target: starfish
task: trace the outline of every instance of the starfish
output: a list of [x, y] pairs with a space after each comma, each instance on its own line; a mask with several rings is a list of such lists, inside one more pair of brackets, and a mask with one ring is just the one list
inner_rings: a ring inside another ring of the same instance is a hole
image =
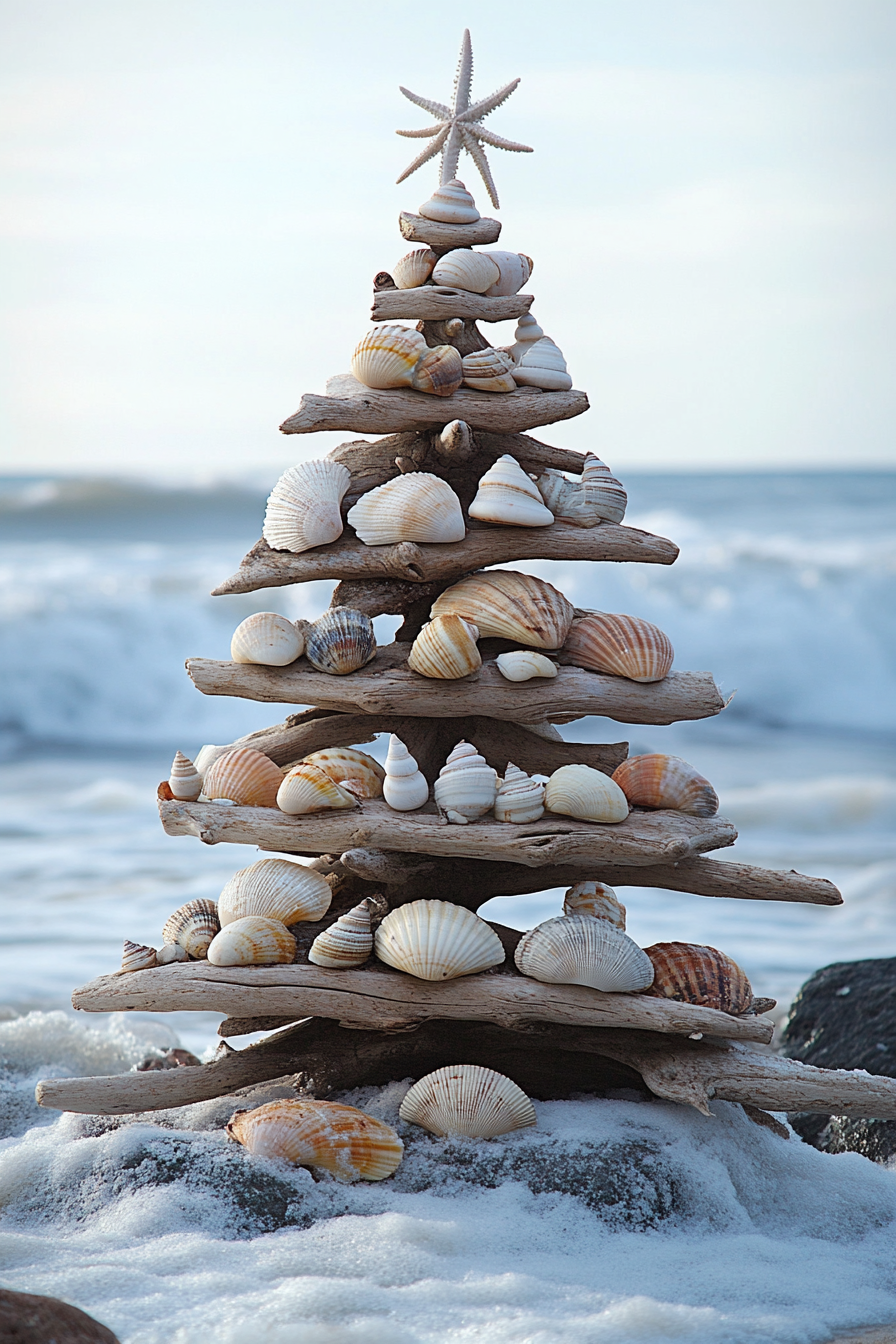
[[409, 166], [396, 181], [402, 182], [441, 150], [442, 158], [440, 182], [445, 183], [457, 178], [460, 151], [464, 149], [471, 155], [481, 175], [494, 208], [499, 206], [497, 193], [482, 142], [490, 146], [516, 152], [533, 152], [531, 147], [504, 139], [480, 125], [482, 119], [503, 104], [520, 83], [519, 77], [490, 96], [472, 104], [470, 99], [473, 67], [472, 49], [469, 30], [464, 30], [454, 88], [454, 107], [423, 98], [400, 86], [401, 93], [414, 103], [438, 118], [436, 124], [417, 130], [398, 130], [397, 134], [410, 138], [427, 138], [433, 141]]

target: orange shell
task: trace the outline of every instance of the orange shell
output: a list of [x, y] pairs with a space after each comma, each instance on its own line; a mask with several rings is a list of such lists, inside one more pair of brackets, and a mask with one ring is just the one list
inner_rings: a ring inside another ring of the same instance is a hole
[[593, 612], [574, 622], [564, 645], [564, 651], [575, 665], [590, 670], [624, 677], [639, 682], [654, 682], [664, 679], [672, 666], [674, 651], [668, 636], [656, 626], [642, 619], [624, 614]]
[[629, 757], [614, 772], [612, 777], [622, 790], [632, 806], [661, 809], [674, 809], [690, 815], [705, 817], [713, 816], [718, 812], [719, 799], [711, 784], [685, 761], [678, 757], [656, 753]]
[[237, 1110], [226, 1127], [228, 1135], [252, 1153], [263, 1157], [288, 1161], [300, 1166], [323, 1168], [342, 1181], [381, 1180], [392, 1174], [403, 1158], [403, 1142], [388, 1125], [351, 1106], [325, 1101], [298, 1099], [273, 1101], [253, 1110]]
[[306, 756], [302, 763], [315, 765], [327, 775], [331, 781], [345, 788], [359, 798], [374, 798], [382, 796], [385, 770], [375, 759], [363, 752], [352, 748], [334, 747], [323, 749]]
[[261, 752], [250, 748], [238, 748], [217, 758], [205, 774], [202, 793], [209, 799], [230, 799], [234, 804], [275, 808], [277, 792], [283, 780], [283, 771]]
[[717, 1009], [735, 1016], [745, 1013], [752, 1006], [753, 998], [751, 986], [744, 972], [732, 959], [712, 947], [676, 942], [658, 943], [644, 950], [655, 968], [654, 980], [646, 994]]

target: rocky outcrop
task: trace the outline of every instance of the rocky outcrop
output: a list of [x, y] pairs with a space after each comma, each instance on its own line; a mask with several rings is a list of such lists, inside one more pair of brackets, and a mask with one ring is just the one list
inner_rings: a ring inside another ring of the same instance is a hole
[[110, 1330], [76, 1307], [55, 1298], [0, 1289], [0, 1339], [6, 1344], [98, 1344], [118, 1344], [117, 1338]]

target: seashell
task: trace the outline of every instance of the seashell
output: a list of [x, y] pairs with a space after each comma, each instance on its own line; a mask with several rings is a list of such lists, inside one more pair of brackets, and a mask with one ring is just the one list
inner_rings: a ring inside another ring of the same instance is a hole
[[215, 902], [204, 898], [200, 898], [189, 902], [177, 909], [166, 921], [163, 927], [162, 935], [164, 943], [175, 943], [182, 947], [192, 959], [205, 959], [209, 945], [220, 930], [220, 925]]
[[428, 200], [421, 205], [418, 212], [423, 218], [438, 222], [457, 224], [475, 223], [480, 217], [472, 196], [459, 179], [452, 179], [446, 183], [442, 183]]
[[495, 262], [486, 254], [462, 248], [450, 251], [439, 258], [432, 272], [432, 278], [435, 284], [478, 294], [483, 294], [500, 280], [500, 271]]
[[346, 675], [364, 666], [372, 660], [376, 653], [376, 643], [372, 621], [365, 613], [348, 607], [332, 607], [310, 626], [306, 638], [305, 656], [315, 669], [333, 675]]
[[516, 650], [498, 655], [496, 662], [501, 675], [509, 681], [520, 682], [539, 677], [555, 678], [558, 674], [558, 667], [544, 655], [531, 650]]
[[412, 645], [408, 660], [408, 666], [417, 673], [430, 678], [457, 679], [476, 671], [481, 665], [481, 656], [477, 645], [478, 633], [477, 627], [456, 614], [450, 613], [436, 618], [423, 627]]
[[463, 824], [484, 815], [494, 807], [497, 788], [497, 773], [471, 745], [461, 740], [452, 751], [434, 784], [434, 797], [439, 813], [452, 823]]
[[382, 796], [385, 770], [374, 758], [363, 752], [352, 748], [337, 747], [320, 750], [304, 758], [304, 764], [312, 764], [323, 770], [330, 779], [358, 798], [374, 798]]
[[478, 351], [465, 355], [462, 360], [463, 380], [465, 386], [475, 389], [500, 393], [512, 392], [516, 390], [516, 383], [512, 374], [513, 362], [509, 355], [502, 351], [490, 347], [484, 350]]
[[544, 337], [544, 332], [530, 312], [519, 318], [514, 336], [514, 345], [507, 349], [515, 364], [519, 364], [521, 357]]
[[157, 953], [155, 948], [137, 944], [125, 939], [123, 946], [123, 952], [121, 966], [121, 972], [132, 972], [157, 966]]
[[194, 801], [198, 799], [203, 787], [202, 777], [195, 764], [178, 750], [173, 761], [168, 782], [172, 794], [175, 799], [187, 801]]
[[164, 965], [188, 961], [188, 955], [186, 951], [180, 944], [174, 943], [164, 943], [156, 954], [157, 965]]
[[388, 1125], [351, 1106], [302, 1098], [270, 1102], [253, 1110], [237, 1110], [226, 1127], [228, 1136], [241, 1144], [251, 1153], [265, 1158], [286, 1161], [298, 1166], [322, 1168], [342, 1181], [381, 1180], [391, 1175], [402, 1161], [403, 1142]]
[[217, 913], [221, 928], [251, 915], [279, 921], [286, 925], [304, 921], [318, 921], [328, 912], [332, 898], [331, 887], [320, 873], [302, 864], [279, 858], [265, 858], [234, 874], [223, 888], [217, 904]]
[[514, 378], [518, 385], [535, 387], [545, 390], [569, 390], [572, 386], [572, 380], [567, 371], [566, 361], [556, 344], [548, 337], [542, 337], [521, 355], [514, 368]]
[[287, 470], [278, 480], [268, 499], [263, 528], [263, 537], [273, 549], [297, 553], [338, 540], [343, 530], [341, 503], [351, 480], [349, 470], [340, 463], [324, 459], [302, 463]]
[[654, 979], [649, 991], [651, 995], [712, 1008], [734, 1015], [739, 1015], [749, 1010], [753, 1002], [752, 988], [744, 972], [730, 957], [712, 947], [667, 941], [644, 949], [654, 968]]
[[490, 570], [468, 576], [444, 591], [435, 602], [430, 613], [432, 618], [452, 611], [478, 626], [480, 638], [503, 637], [537, 648], [558, 649], [563, 645], [573, 619], [574, 609], [565, 597], [549, 583], [533, 576], [507, 570]]
[[511, 763], [508, 763], [504, 778], [498, 788], [494, 806], [494, 815], [498, 821], [520, 824], [536, 820], [544, 814], [544, 785], [531, 777]]
[[206, 744], [200, 750], [195, 759], [195, 767], [203, 780], [210, 767], [216, 760], [234, 749], [232, 745], [220, 745]]
[[303, 631], [285, 617], [271, 612], [261, 612], [249, 616], [237, 628], [231, 640], [231, 659], [237, 663], [273, 666], [288, 666], [304, 653], [305, 640]]
[[480, 521], [528, 527], [542, 527], [554, 523], [553, 515], [545, 505], [537, 487], [511, 455], [505, 454], [496, 460], [479, 481], [477, 493], [469, 507], [469, 516]]
[[351, 372], [358, 381], [369, 387], [380, 389], [409, 387], [414, 369], [428, 348], [424, 336], [415, 330], [394, 324], [381, 324], [374, 328], [358, 343], [351, 360]]
[[383, 794], [388, 807], [400, 811], [410, 811], [424, 806], [429, 797], [429, 785], [424, 775], [419, 770], [415, 759], [401, 740], [393, 734], [390, 739], [385, 765], [386, 775], [383, 786]]
[[693, 816], [710, 817], [718, 813], [719, 799], [711, 784], [688, 763], [679, 757], [654, 753], [627, 758], [614, 772], [612, 778], [622, 789], [632, 806], [661, 809], [674, 809]]
[[574, 884], [565, 894], [563, 910], [565, 916], [586, 915], [606, 920], [624, 932], [626, 924], [626, 909], [618, 900], [612, 888], [601, 882], [584, 880]]
[[459, 351], [452, 345], [446, 344], [429, 348], [419, 361], [413, 372], [411, 385], [416, 391], [439, 396], [450, 396], [459, 388], [464, 379], [463, 361]]
[[439, 455], [465, 461], [471, 456], [475, 449], [472, 433], [468, 424], [462, 420], [456, 419], [447, 424], [439, 434], [437, 451]]
[[464, 539], [465, 527], [460, 500], [446, 481], [430, 473], [410, 472], [395, 477], [363, 495], [349, 511], [347, 517], [362, 542], [372, 546], [394, 544], [404, 541], [421, 542], [456, 542]]
[[400, 291], [421, 286], [429, 279], [437, 259], [435, 254], [429, 247], [410, 251], [396, 263], [391, 274], [395, 285]]
[[316, 937], [308, 952], [309, 961], [320, 966], [332, 968], [346, 968], [360, 965], [367, 960], [373, 949], [373, 934], [371, 930], [371, 909], [373, 902], [368, 898], [342, 916], [332, 925]]
[[267, 807], [275, 807], [277, 793], [283, 778], [283, 771], [264, 754], [254, 749], [245, 747], [230, 750], [216, 759], [206, 772], [203, 783], [203, 794], [210, 801], [221, 799], [240, 805]]
[[656, 626], [642, 619], [624, 614], [591, 612], [572, 624], [563, 650], [575, 665], [590, 670], [624, 677], [641, 683], [661, 681], [671, 668], [675, 652], [667, 635]]
[[556, 516], [577, 526], [592, 527], [604, 521], [620, 524], [624, 518], [628, 497], [621, 483], [611, 475], [608, 468], [594, 454], [586, 454], [580, 481], [571, 481], [559, 471], [550, 468], [538, 478], [537, 486], [546, 504]]
[[517, 1084], [505, 1076], [483, 1066], [470, 1064], [443, 1067], [427, 1075], [412, 1086], [400, 1105], [399, 1116], [404, 1121], [414, 1123], [439, 1136], [460, 1135], [475, 1138], [493, 1138], [537, 1123], [533, 1103]]
[[289, 770], [284, 776], [277, 794], [277, 805], [281, 811], [289, 815], [302, 815], [330, 810], [357, 807], [357, 801], [353, 794], [336, 783], [318, 766], [303, 762]]
[[498, 267], [499, 275], [498, 280], [485, 292], [488, 297], [501, 296], [510, 296], [516, 294], [528, 280], [534, 268], [531, 258], [524, 254], [502, 251], [491, 251], [480, 255], [485, 255]]
[[608, 775], [582, 764], [573, 764], [560, 767], [551, 775], [546, 786], [544, 803], [546, 810], [581, 820], [604, 823], [618, 823], [625, 820], [629, 812], [629, 804], [621, 788]]
[[500, 964], [505, 960], [504, 949], [497, 935], [485, 921], [463, 907], [437, 900], [418, 900], [401, 906], [389, 913], [375, 932], [375, 949], [377, 957], [388, 965], [427, 981], [443, 981], [478, 972]]
[[283, 923], [278, 920], [255, 915], [232, 920], [214, 938], [208, 948], [208, 960], [212, 965], [223, 966], [281, 964], [291, 963], [295, 956], [296, 940]]
[[564, 915], [547, 921], [525, 934], [517, 946], [515, 957], [517, 968], [525, 975], [545, 983], [581, 985], [605, 992], [630, 993], [646, 989], [653, 981], [654, 969], [649, 957], [630, 937], [607, 921], [587, 915]]

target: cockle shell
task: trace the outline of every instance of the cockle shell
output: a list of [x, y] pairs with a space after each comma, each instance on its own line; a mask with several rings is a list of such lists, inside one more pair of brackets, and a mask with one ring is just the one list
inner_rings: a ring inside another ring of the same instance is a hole
[[508, 763], [503, 781], [499, 785], [494, 805], [494, 815], [498, 821], [520, 824], [536, 820], [544, 814], [544, 784], [530, 777], [511, 763]]
[[621, 788], [608, 775], [582, 764], [570, 764], [559, 768], [549, 778], [545, 792], [545, 808], [549, 811], [582, 820], [603, 823], [618, 823], [625, 820], [629, 812], [629, 804]]
[[435, 254], [430, 248], [414, 249], [401, 258], [394, 266], [391, 273], [396, 287], [401, 290], [409, 289], [421, 286], [429, 279], [437, 259]]
[[508, 570], [489, 570], [468, 576], [444, 591], [435, 602], [430, 613], [432, 617], [454, 612], [476, 625], [482, 638], [497, 637], [511, 639], [536, 648], [557, 649], [564, 643], [574, 615], [572, 604], [549, 583], [533, 576]]
[[123, 946], [123, 951], [121, 965], [121, 972], [132, 972], [157, 966], [157, 953], [155, 948], [149, 946], [141, 945], [125, 940]]
[[627, 758], [614, 772], [612, 776], [633, 806], [661, 809], [674, 809], [690, 815], [705, 817], [713, 816], [718, 812], [719, 799], [711, 784], [688, 763], [679, 757], [654, 753]]
[[670, 942], [656, 944], [644, 950], [654, 969], [654, 978], [649, 991], [651, 995], [718, 1009], [732, 1015], [740, 1015], [752, 1007], [753, 996], [750, 984], [742, 969], [731, 958], [711, 947], [686, 943]]
[[195, 759], [195, 767], [200, 776], [204, 780], [205, 776], [213, 763], [222, 756], [229, 753], [234, 749], [232, 745], [225, 745], [205, 744], [200, 749]]
[[300, 463], [283, 473], [268, 498], [263, 528], [263, 537], [271, 548], [296, 553], [329, 543], [339, 538], [343, 530], [341, 503], [351, 480], [349, 470], [340, 463], [324, 459]]
[[455, 249], [440, 257], [433, 270], [432, 277], [435, 284], [474, 293], [483, 294], [500, 280], [500, 269], [485, 253], [477, 253], [469, 249]]
[[513, 346], [507, 348], [507, 352], [517, 365], [523, 355], [544, 337], [544, 332], [530, 312], [520, 317], [516, 327]]
[[565, 894], [563, 910], [565, 916], [586, 915], [606, 920], [624, 932], [626, 925], [626, 909], [618, 900], [612, 888], [601, 882], [584, 880], [574, 884]]
[[675, 654], [668, 636], [655, 625], [639, 618], [623, 614], [592, 612], [573, 623], [564, 646], [564, 651], [575, 665], [589, 670], [623, 677], [644, 683], [662, 680], [670, 670]]
[[206, 957], [208, 948], [220, 928], [220, 924], [215, 903], [205, 898], [200, 898], [189, 902], [177, 909], [166, 921], [163, 927], [162, 935], [164, 943], [176, 943], [184, 949], [191, 958], [202, 959]]
[[531, 650], [515, 650], [498, 655], [496, 663], [502, 676], [509, 681], [520, 682], [539, 677], [554, 678], [558, 675], [558, 667], [544, 655]]
[[176, 943], [164, 943], [156, 954], [157, 964], [161, 966], [169, 964], [178, 963], [188, 960], [188, 954], [184, 948]]
[[277, 794], [277, 805], [281, 811], [289, 815], [302, 815], [330, 810], [357, 807], [357, 800], [352, 793], [338, 785], [320, 767], [307, 763], [300, 763], [285, 774]]
[[333, 890], [321, 874], [302, 864], [279, 858], [265, 858], [234, 874], [222, 890], [217, 906], [218, 918], [222, 927], [247, 917], [256, 916], [279, 921], [286, 925], [304, 921], [317, 921], [325, 915], [331, 904]]
[[287, 964], [293, 961], [296, 949], [296, 940], [283, 923], [279, 920], [253, 915], [233, 920], [217, 934], [209, 946], [207, 956], [211, 965], [224, 966], [276, 964]]
[[305, 656], [316, 670], [332, 675], [346, 675], [364, 666], [374, 658], [377, 648], [372, 621], [364, 612], [347, 607], [334, 607], [329, 609], [308, 628], [306, 639]]
[[472, 196], [459, 179], [453, 179], [446, 183], [442, 183], [428, 200], [421, 205], [418, 212], [423, 218], [438, 222], [457, 224], [475, 223], [480, 217]]
[[436, 618], [424, 626], [412, 644], [407, 666], [417, 673], [430, 678], [455, 679], [469, 675], [481, 666], [481, 656], [477, 645], [478, 633], [477, 627], [456, 614], [451, 613]]
[[349, 511], [347, 518], [362, 542], [372, 546], [395, 544], [403, 541], [422, 542], [456, 542], [464, 539], [465, 527], [460, 500], [446, 481], [430, 473], [410, 472], [397, 476], [363, 495]]
[[370, 755], [353, 748], [336, 747], [323, 749], [305, 757], [303, 763], [314, 765], [321, 769], [335, 782], [358, 798], [374, 798], [382, 796], [385, 772], [382, 766]]
[[237, 1110], [226, 1127], [226, 1133], [252, 1153], [265, 1158], [286, 1161], [299, 1166], [325, 1169], [341, 1181], [381, 1180], [391, 1175], [402, 1161], [403, 1142], [388, 1125], [353, 1107], [338, 1103], [305, 1099], [273, 1101], [253, 1110]]
[[439, 396], [450, 396], [459, 388], [464, 379], [463, 361], [459, 351], [452, 345], [447, 344], [429, 348], [419, 361], [412, 374], [411, 385], [416, 391]]
[[555, 516], [578, 526], [590, 528], [602, 522], [621, 523], [625, 515], [627, 496], [623, 487], [595, 455], [588, 453], [585, 458], [581, 478], [577, 481], [571, 481], [561, 472], [550, 468], [538, 478], [537, 486], [546, 504]]
[[479, 481], [477, 493], [469, 507], [469, 516], [480, 521], [527, 527], [542, 527], [554, 523], [553, 515], [545, 505], [537, 487], [512, 456], [505, 454], [496, 460]]
[[572, 386], [572, 380], [567, 371], [566, 361], [556, 344], [549, 337], [543, 337], [521, 355], [514, 369], [514, 378], [518, 385], [529, 386], [547, 390], [569, 390]]
[[373, 934], [371, 928], [371, 909], [373, 902], [368, 898], [342, 916], [332, 925], [316, 937], [308, 952], [309, 961], [317, 965], [330, 968], [346, 968], [361, 965], [370, 955], [373, 949]]
[[389, 913], [376, 930], [375, 949], [377, 957], [388, 965], [427, 981], [443, 981], [478, 972], [503, 963], [505, 955], [500, 939], [487, 923], [465, 908], [442, 901], [419, 900], [401, 906]]
[[281, 615], [270, 612], [261, 612], [249, 616], [236, 628], [231, 641], [231, 659], [237, 663], [271, 666], [288, 666], [304, 653], [305, 641], [303, 630]]
[[510, 296], [516, 294], [529, 279], [534, 267], [532, 260], [525, 254], [502, 251], [491, 251], [480, 255], [486, 255], [499, 269], [499, 279], [485, 292], [487, 297], [502, 296]]
[[525, 975], [545, 983], [581, 985], [605, 992], [630, 993], [645, 990], [653, 981], [654, 969], [648, 956], [630, 937], [607, 921], [587, 915], [564, 915], [547, 921], [525, 934], [517, 946], [515, 957], [517, 968]]
[[358, 344], [352, 357], [351, 372], [358, 381], [371, 388], [388, 389], [411, 386], [413, 372], [427, 348], [424, 336], [415, 330], [398, 325], [380, 324], [367, 333]]
[[201, 775], [192, 761], [178, 750], [173, 761], [168, 782], [172, 794], [175, 799], [186, 801], [194, 801], [198, 799], [201, 792], [203, 783]]
[[434, 785], [434, 797], [439, 813], [455, 824], [463, 824], [486, 814], [494, 806], [497, 788], [497, 773], [471, 745], [461, 740], [450, 753]]
[[439, 1136], [460, 1135], [475, 1138], [491, 1138], [537, 1124], [535, 1112], [531, 1101], [517, 1084], [505, 1076], [483, 1066], [464, 1064], [443, 1067], [420, 1079], [407, 1093], [399, 1108], [400, 1119], [414, 1123]]
[[462, 360], [463, 380], [465, 386], [475, 389], [500, 393], [512, 392], [516, 390], [516, 383], [512, 375], [513, 361], [505, 352], [492, 348], [488, 348], [465, 355]]
[[401, 740], [393, 734], [390, 739], [385, 765], [386, 775], [383, 786], [384, 799], [391, 809], [401, 811], [412, 811], [425, 805], [429, 796], [429, 786], [425, 777], [419, 770], [415, 759]]
[[283, 779], [283, 772], [266, 755], [252, 748], [235, 748], [216, 759], [206, 772], [203, 783], [203, 795], [211, 801], [222, 799], [240, 805], [266, 807], [275, 807], [277, 791]]

